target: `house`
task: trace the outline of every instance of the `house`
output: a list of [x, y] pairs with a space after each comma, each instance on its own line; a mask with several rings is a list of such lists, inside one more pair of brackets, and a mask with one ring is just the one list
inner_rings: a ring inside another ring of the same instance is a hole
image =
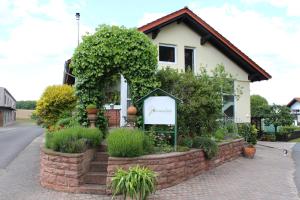
[[300, 98], [298, 97], [299, 98], [295, 98], [286, 105], [291, 109], [291, 113], [293, 114], [295, 118], [294, 122], [296, 123], [294, 124], [300, 126]]
[[16, 119], [16, 101], [12, 95], [8, 92], [8, 90], [2, 87], [0, 87], [0, 127], [3, 127], [14, 123]]
[[[226, 71], [232, 75], [234, 79], [233, 88], [241, 88], [242, 94], [238, 97], [234, 94], [227, 94], [223, 96], [223, 111], [225, 116], [233, 120], [237, 123], [241, 123], [250, 122], [250, 83], [256, 81], [267, 80], [272, 77], [257, 64], [229, 41], [189, 9], [186, 7], [138, 28], [137, 29], [147, 35], [157, 46], [159, 54], [158, 59], [159, 68], [170, 67], [183, 72], [190, 70], [196, 75], [200, 72], [200, 68], [204, 67], [209, 71], [213, 70], [218, 64], [223, 64]], [[126, 81], [121, 75], [120, 92], [120, 105], [120, 126], [125, 125], [125, 121], [127, 114], [127, 108], [130, 101], [128, 94]], [[74, 83], [74, 78], [70, 76], [71, 72], [68, 66], [69, 61], [66, 61], [65, 68], [64, 83]]]

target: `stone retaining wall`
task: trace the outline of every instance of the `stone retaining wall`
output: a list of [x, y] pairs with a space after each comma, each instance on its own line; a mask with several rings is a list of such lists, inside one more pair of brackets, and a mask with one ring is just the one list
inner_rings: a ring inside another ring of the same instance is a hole
[[95, 154], [95, 150], [91, 149], [83, 153], [74, 154], [62, 153], [53, 151], [45, 148], [41, 148], [40, 159], [40, 181], [42, 186], [47, 188], [52, 189], [59, 191], [70, 192], [80, 192], [79, 186], [83, 183], [84, 175], [88, 172], [90, 165], [91, 160], [93, 159]]
[[127, 169], [131, 166], [139, 165], [141, 166], [145, 166], [153, 170], [158, 174], [157, 183], [157, 189], [161, 189], [169, 187], [175, 185], [184, 181], [190, 178], [200, 174], [205, 171], [216, 167], [230, 160], [232, 160], [240, 156], [242, 152], [244, 141], [243, 139], [239, 139], [231, 142], [223, 143], [219, 145], [219, 153], [214, 159], [210, 160], [206, 159], [203, 151], [199, 149], [194, 149], [187, 152], [177, 152], [164, 154], [154, 155], [149, 155], [133, 158], [123, 158], [109, 157], [108, 164], [107, 173], [107, 186], [111, 184], [111, 179], [114, 174], [115, 170], [120, 167]]

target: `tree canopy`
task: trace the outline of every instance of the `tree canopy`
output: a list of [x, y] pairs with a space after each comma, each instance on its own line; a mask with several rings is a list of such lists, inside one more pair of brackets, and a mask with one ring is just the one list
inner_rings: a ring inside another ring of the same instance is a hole
[[16, 106], [17, 110], [18, 109], [34, 110], [36, 107], [36, 101], [31, 100], [27, 100], [25, 101], [17, 101]]
[[287, 126], [292, 125], [293, 121], [293, 117], [291, 114], [290, 110], [287, 106], [283, 106], [274, 104], [271, 107], [270, 105], [270, 110], [265, 119], [265, 124], [268, 125], [273, 125], [275, 129], [275, 133], [277, 133], [278, 126]]
[[268, 102], [265, 98], [259, 95], [251, 95], [250, 103], [251, 105], [251, 116], [254, 117], [262, 117], [262, 118], [266, 117], [269, 111], [269, 107]]

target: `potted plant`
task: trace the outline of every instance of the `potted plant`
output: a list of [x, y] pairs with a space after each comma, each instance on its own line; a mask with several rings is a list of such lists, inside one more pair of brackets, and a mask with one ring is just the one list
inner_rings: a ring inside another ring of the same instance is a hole
[[256, 152], [256, 150], [255, 146], [257, 142], [257, 130], [253, 124], [249, 129], [250, 129], [246, 135], [245, 134], [245, 139], [248, 144], [243, 148], [243, 152], [245, 157], [250, 158], [254, 158], [254, 156]]
[[87, 114], [97, 114], [98, 111], [96, 105], [94, 104], [89, 104], [86, 108]]

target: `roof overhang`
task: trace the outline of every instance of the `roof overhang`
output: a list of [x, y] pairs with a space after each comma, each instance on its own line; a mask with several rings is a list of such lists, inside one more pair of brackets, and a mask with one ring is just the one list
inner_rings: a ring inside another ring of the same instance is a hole
[[299, 102], [300, 104], [300, 98], [295, 98], [287, 104], [287, 107], [291, 107], [294, 103]]
[[256, 81], [267, 80], [271, 78], [271, 75], [264, 70], [251, 59], [224, 37], [204, 21], [194, 13], [186, 7], [182, 9], [172, 13], [152, 22], [145, 25], [137, 29], [146, 34], [152, 33], [152, 38], [154, 39], [162, 28], [170, 24], [175, 22], [180, 23], [184, 23], [193, 30], [201, 36], [200, 44], [203, 45], [208, 41], [213, 45], [221, 52], [243, 69], [248, 75], [248, 79], [252, 82]]

